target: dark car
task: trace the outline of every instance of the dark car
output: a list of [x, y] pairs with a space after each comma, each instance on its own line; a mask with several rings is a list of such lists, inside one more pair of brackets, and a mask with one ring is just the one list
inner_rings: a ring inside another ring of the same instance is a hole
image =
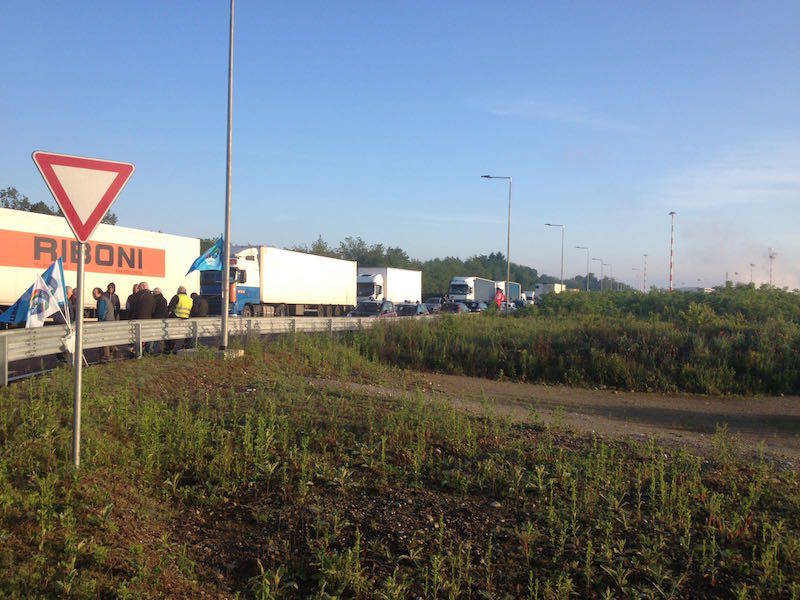
[[467, 301], [466, 305], [470, 312], [483, 312], [487, 310], [488, 306], [485, 302], [481, 301]]
[[470, 312], [469, 308], [464, 303], [460, 302], [448, 302], [442, 304], [440, 312], [444, 313], [461, 314]]
[[430, 313], [440, 312], [439, 311], [444, 300], [440, 297], [433, 297], [425, 300], [424, 303]]
[[398, 316], [393, 303], [389, 301], [378, 302], [372, 301], [366, 301], [358, 304], [355, 309], [347, 315], [351, 317], [383, 317]]
[[398, 316], [417, 316], [430, 314], [428, 309], [425, 304], [404, 303], [397, 305], [397, 312]]

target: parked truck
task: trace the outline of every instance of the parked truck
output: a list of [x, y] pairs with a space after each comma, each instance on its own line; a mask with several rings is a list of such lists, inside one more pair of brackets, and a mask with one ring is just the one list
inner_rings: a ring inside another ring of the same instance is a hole
[[[199, 275], [195, 272], [186, 277], [186, 271], [200, 253], [200, 239], [124, 227], [99, 224], [86, 246], [85, 279], [82, 304], [86, 308], [94, 308], [96, 303], [92, 296], [92, 288], [99, 287], [105, 291], [108, 283], [114, 282], [122, 304], [131, 292], [133, 284], [146, 280], [151, 288], [160, 287], [169, 299], [181, 284], [191, 291], [199, 290]], [[12, 305], [35, 281], [37, 276], [61, 256], [67, 285], [75, 288], [77, 281], [77, 269], [79, 246], [66, 220], [62, 217], [0, 208], [0, 310]]]
[[[245, 317], [262, 316], [302, 316], [306, 314], [321, 316], [343, 316], [356, 305], [357, 267], [355, 262], [265, 246], [252, 247], [232, 247], [229, 280], [232, 287], [230, 311], [234, 314]], [[201, 274], [201, 292], [209, 301], [210, 309], [218, 314], [219, 306], [221, 273], [217, 271], [206, 271]]]
[[412, 303], [421, 302], [421, 287], [422, 275], [421, 271], [386, 267], [358, 267], [357, 292], [357, 298], [359, 302], [372, 300], [379, 302], [386, 300], [396, 303], [410, 302]]
[[507, 301], [512, 303], [520, 299], [521, 295], [521, 284], [514, 282], [508, 282], [508, 291], [506, 291], [506, 283], [503, 279], [503, 281], [496, 281], [495, 284], [496, 288], [500, 288], [504, 294], [507, 294]]
[[451, 281], [449, 289], [449, 296], [451, 300], [459, 302], [474, 301], [490, 303], [493, 300], [495, 291], [495, 281], [473, 276], [466, 277], [456, 276]]

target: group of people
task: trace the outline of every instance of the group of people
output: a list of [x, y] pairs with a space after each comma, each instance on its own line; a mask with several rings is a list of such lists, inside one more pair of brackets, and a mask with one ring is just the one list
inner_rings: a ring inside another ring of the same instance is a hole
[[[168, 303], [159, 288], [155, 288], [151, 291], [148, 283], [144, 281], [138, 284], [134, 284], [132, 292], [128, 297], [124, 307], [124, 316], [129, 320], [156, 319], [202, 317], [208, 316], [209, 308], [207, 300], [195, 292], [188, 296], [185, 286], [179, 286], [177, 292]], [[113, 321], [123, 319], [122, 306], [113, 283], [109, 283], [105, 292], [99, 287], [95, 287], [92, 293], [96, 303], [96, 314], [98, 321]], [[161, 342], [149, 342], [144, 345], [144, 351], [150, 353], [162, 353]], [[117, 353], [118, 349], [114, 347], [101, 348], [101, 361], [108, 361], [112, 352]], [[67, 287], [68, 302], [71, 314], [75, 315], [75, 294]], [[176, 352], [178, 343], [174, 340], [168, 340], [165, 344], [163, 351]]]
[[[128, 297], [124, 307], [125, 318], [129, 320], [155, 319], [201, 317], [208, 316], [209, 310], [208, 301], [197, 293], [188, 294], [184, 286], [180, 286], [168, 304], [159, 287], [151, 291], [148, 283], [144, 281], [133, 285], [132, 293]], [[93, 296], [96, 302], [96, 313], [98, 321], [122, 320], [122, 306], [114, 283], [110, 283], [105, 292], [99, 287], [93, 288]], [[71, 288], [67, 288], [68, 295]]]

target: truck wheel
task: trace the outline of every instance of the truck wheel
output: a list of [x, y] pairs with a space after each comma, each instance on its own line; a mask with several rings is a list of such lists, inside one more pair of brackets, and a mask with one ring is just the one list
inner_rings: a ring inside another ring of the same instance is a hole
[[252, 305], [248, 304], [242, 309], [243, 310], [241, 314], [243, 318], [251, 318], [253, 315], [253, 309]]

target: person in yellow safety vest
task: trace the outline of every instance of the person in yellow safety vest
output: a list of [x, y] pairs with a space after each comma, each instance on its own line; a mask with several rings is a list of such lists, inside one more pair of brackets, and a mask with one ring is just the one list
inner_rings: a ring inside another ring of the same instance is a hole
[[[192, 299], [188, 296], [184, 286], [179, 286], [177, 293], [170, 301], [168, 308], [170, 315], [180, 319], [188, 319], [190, 315], [193, 304]], [[187, 339], [182, 341], [178, 340], [167, 340], [165, 344], [165, 349], [167, 353], [175, 353], [179, 348], [175, 347], [179, 344], [183, 347], [189, 347], [191, 342]]]
[[178, 289], [177, 293], [170, 301], [168, 308], [170, 314], [176, 318], [185, 319], [189, 318], [193, 303], [192, 299], [187, 294], [185, 287], [181, 286]]

